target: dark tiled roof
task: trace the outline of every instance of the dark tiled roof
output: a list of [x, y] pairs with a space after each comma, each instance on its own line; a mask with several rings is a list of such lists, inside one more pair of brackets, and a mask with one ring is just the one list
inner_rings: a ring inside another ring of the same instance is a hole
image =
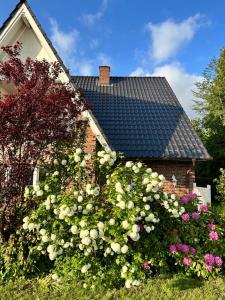
[[111, 144], [116, 151], [121, 151], [128, 157], [180, 159], [209, 159], [210, 157], [194, 129], [192, 125], [168, 83], [164, 77], [111, 77], [110, 85], [98, 85], [98, 77], [90, 76], [75, 76], [73, 79], [75, 85], [83, 90], [86, 100], [90, 103], [93, 113]]
[[65, 72], [69, 75], [68, 73], [68, 69], [65, 66], [62, 60], [58, 54], [52, 43], [46, 34], [41, 25], [37, 19], [30, 6], [29, 5], [27, 0], [20, 0], [18, 4], [16, 5], [15, 9], [11, 12], [9, 16], [5, 21], [0, 28], [0, 35], [13, 18], [22, 5], [25, 4], [28, 10], [34, 19], [41, 32], [45, 38], [47, 42], [51, 48], [60, 64]]

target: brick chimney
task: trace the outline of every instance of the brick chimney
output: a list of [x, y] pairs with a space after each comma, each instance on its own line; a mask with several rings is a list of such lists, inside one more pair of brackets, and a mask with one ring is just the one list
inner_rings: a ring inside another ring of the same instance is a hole
[[103, 84], [103, 85], [105, 84], [106, 85], [110, 83], [110, 66], [99, 66], [99, 84]]

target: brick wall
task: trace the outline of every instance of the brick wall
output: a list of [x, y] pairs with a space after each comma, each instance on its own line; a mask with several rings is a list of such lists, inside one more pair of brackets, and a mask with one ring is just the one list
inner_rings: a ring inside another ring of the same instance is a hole
[[[193, 187], [193, 183], [195, 180], [195, 174], [193, 166], [192, 161], [169, 161], [162, 160], [158, 161], [149, 161], [148, 164], [153, 170], [159, 173], [164, 175], [166, 179], [164, 186], [164, 190], [170, 192], [176, 193], [177, 195], [182, 196], [188, 193], [192, 192]], [[177, 184], [175, 188], [174, 187], [172, 181], [172, 177], [174, 174], [177, 180]]]
[[[160, 174], [164, 175], [166, 179], [164, 186], [164, 190], [172, 193], [176, 193], [177, 195], [182, 196], [188, 193], [192, 192], [193, 187], [193, 183], [195, 180], [195, 175], [193, 166], [192, 161], [179, 161], [173, 160], [175, 161], [159, 160], [151, 160], [146, 162], [152, 169]], [[89, 125], [86, 130], [87, 134], [86, 142], [84, 146], [85, 151], [94, 154], [96, 153], [96, 147], [97, 143], [96, 138]], [[172, 181], [172, 176], [175, 175], [177, 182], [177, 186], [174, 188]]]
[[87, 126], [86, 131], [86, 141], [84, 145], [84, 150], [89, 153], [94, 154], [95, 154], [96, 150], [96, 138], [90, 126]]

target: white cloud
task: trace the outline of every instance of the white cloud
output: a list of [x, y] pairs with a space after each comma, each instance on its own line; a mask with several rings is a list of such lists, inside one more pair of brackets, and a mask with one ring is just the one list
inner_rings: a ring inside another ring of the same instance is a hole
[[135, 76], [133, 77], [138, 76], [136, 77], [141, 76], [151, 76], [151, 73], [144, 69], [145, 68], [139, 67], [135, 69], [129, 76]]
[[71, 30], [73, 31], [66, 32], [60, 29], [56, 20], [50, 19], [51, 28], [50, 26], [51, 35], [51, 39], [60, 56], [64, 62], [65, 66], [69, 68], [72, 75], [84, 75], [89, 76], [98, 70], [98, 66], [104, 64], [110, 64], [111, 62], [110, 57], [103, 53], [97, 53], [95, 58], [93, 59], [87, 56], [84, 50], [79, 48], [78, 44], [79, 38], [79, 32], [75, 29]]
[[99, 53], [97, 57], [97, 59], [99, 63], [99, 65], [106, 65], [111, 66], [111, 58], [107, 55], [103, 53]]
[[78, 73], [81, 75], [87, 76], [91, 76], [93, 73], [93, 64], [90, 62], [81, 62], [78, 67]]
[[83, 14], [81, 18], [81, 19], [86, 26], [92, 26], [103, 17], [104, 14], [108, 4], [108, 0], [102, 0], [101, 4], [98, 11], [94, 14]]
[[59, 52], [63, 55], [67, 57], [68, 55], [76, 50], [77, 44], [79, 37], [79, 32], [75, 29], [69, 32], [65, 32], [59, 29], [58, 23], [54, 19], [50, 19], [51, 28], [51, 39], [53, 43]]
[[195, 83], [201, 80], [201, 76], [194, 74], [190, 74], [185, 71], [181, 64], [177, 63], [173, 63], [171, 64], [166, 64], [160, 67], [156, 67], [152, 73], [147, 70], [140, 67], [133, 71], [129, 76], [159, 76], [166, 77], [173, 90], [184, 109], [190, 118], [196, 117], [196, 113], [192, 109], [194, 97], [192, 91], [195, 90]]
[[167, 20], [161, 23], [157, 24], [148, 23], [146, 26], [147, 30], [151, 33], [151, 44], [150, 48], [149, 53], [152, 59], [157, 63], [159, 63], [164, 61], [171, 57], [173, 57], [182, 46], [192, 40], [193, 37], [199, 27], [203, 25], [203, 17], [199, 14], [194, 15], [186, 19], [179, 23], [172, 20]]

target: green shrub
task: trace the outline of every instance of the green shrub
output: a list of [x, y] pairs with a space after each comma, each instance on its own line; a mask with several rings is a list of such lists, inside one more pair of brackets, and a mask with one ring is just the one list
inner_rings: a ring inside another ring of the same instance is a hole
[[[5, 259], [6, 248], [2, 247], [2, 278], [8, 277], [29, 276], [37, 274], [50, 273], [53, 279], [57, 281], [65, 275], [74, 277], [85, 286], [94, 286], [98, 284], [107, 287], [119, 287], [124, 285], [128, 288], [139, 285], [149, 277], [158, 274], [178, 272], [183, 272], [188, 275], [203, 277], [216, 276], [221, 269], [224, 250], [224, 232], [214, 220], [214, 216], [206, 206], [198, 207], [198, 199], [195, 194], [188, 195], [179, 201], [176, 196], [161, 191], [165, 178], [141, 162], [124, 162], [118, 159], [116, 152], [104, 151], [99, 151], [96, 157], [92, 157], [80, 148], [74, 149], [69, 148], [53, 160], [47, 171], [46, 177], [38, 186], [26, 188], [24, 198], [28, 201], [39, 203], [29, 216], [24, 217], [22, 228], [17, 231], [15, 239], [17, 244], [7, 246], [7, 251], [15, 251], [10, 260], [11, 266]], [[18, 261], [18, 247], [23, 250], [23, 264]], [[22, 235], [26, 240], [21, 240]]]

